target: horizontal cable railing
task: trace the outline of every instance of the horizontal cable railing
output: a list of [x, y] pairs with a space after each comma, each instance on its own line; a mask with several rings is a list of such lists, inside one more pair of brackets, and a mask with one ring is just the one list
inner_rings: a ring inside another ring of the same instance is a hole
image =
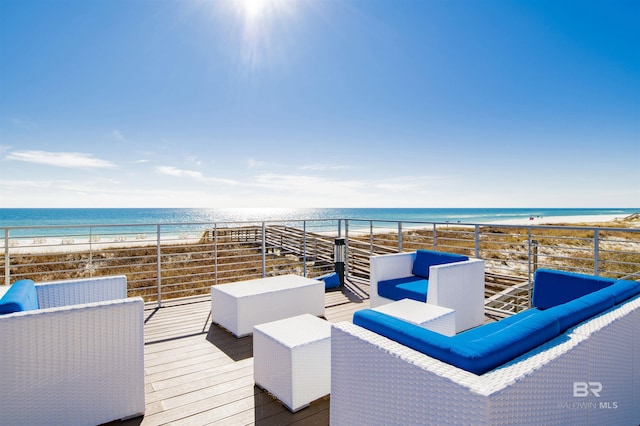
[[363, 281], [369, 280], [369, 256], [425, 249], [456, 253], [483, 259], [486, 264], [486, 308], [501, 313], [512, 313], [526, 308], [530, 305], [532, 277], [537, 268], [548, 268], [620, 278], [640, 272], [640, 229], [568, 226], [517, 226], [513, 225], [388, 221], [353, 219], [209, 223], [142, 224], [23, 227], [0, 228], [0, 269], [6, 285], [22, 278], [30, 278], [36, 281], [120, 274], [127, 275], [130, 294], [158, 304], [170, 299], [208, 294], [211, 285], [290, 273], [314, 278], [334, 270], [334, 246], [336, 238], [345, 238], [346, 277]]

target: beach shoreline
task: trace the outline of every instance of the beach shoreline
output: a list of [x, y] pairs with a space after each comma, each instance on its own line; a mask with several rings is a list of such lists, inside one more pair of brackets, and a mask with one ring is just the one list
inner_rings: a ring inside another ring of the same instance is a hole
[[614, 227], [616, 223], [624, 220], [631, 215], [590, 215], [568, 216], [559, 216], [539, 217], [531, 216], [530, 218], [514, 219], [489, 222], [493, 224], [520, 225], [524, 226], [531, 225], [546, 225], [569, 224], [587, 224], [587, 225], [609, 223]]
[[[24, 255], [29, 254], [67, 253], [93, 251], [150, 247], [160, 244], [161, 246], [194, 244], [200, 241], [203, 235], [195, 233], [184, 233], [180, 235], [163, 235], [159, 242], [156, 235], [140, 234], [133, 236], [115, 236], [114, 241], [90, 241], [88, 237], [59, 237], [35, 239], [15, 238], [10, 240], [8, 245], [9, 253]], [[479, 225], [490, 226], [538, 226], [553, 225], [602, 226], [615, 228], [631, 215], [590, 215], [535, 217], [516, 219], [509, 219], [479, 223]], [[374, 227], [373, 232], [379, 234], [397, 232], [397, 227]], [[440, 228], [458, 225], [462, 226], [470, 224], [463, 222], [451, 222], [447, 223], [437, 223], [436, 227]], [[364, 232], [368, 234], [369, 229], [365, 230], [355, 227], [349, 229], [350, 235], [358, 236]], [[424, 226], [410, 226], [411, 221], [398, 221], [408, 225], [403, 230], [428, 229]], [[0, 239], [0, 254], [4, 254], [6, 245], [4, 239]], [[625, 225], [631, 223], [634, 228], [640, 228], [640, 219], [630, 222], [625, 222]], [[329, 236], [337, 236], [335, 231], [317, 233]]]

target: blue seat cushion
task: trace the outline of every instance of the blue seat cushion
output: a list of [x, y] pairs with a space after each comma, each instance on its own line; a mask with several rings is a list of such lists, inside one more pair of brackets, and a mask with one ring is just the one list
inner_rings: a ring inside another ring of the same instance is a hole
[[416, 252], [411, 274], [427, 279], [429, 278], [429, 268], [434, 265], [444, 264], [468, 260], [467, 256], [449, 253], [425, 250], [417, 250]]
[[614, 279], [554, 270], [540, 269], [535, 272], [533, 291], [533, 306], [542, 309], [547, 309], [565, 303], [614, 284]]
[[37, 293], [33, 280], [24, 279], [13, 283], [9, 289], [0, 300], [0, 314], [7, 314], [11, 313], [31, 310], [35, 310], [39, 308], [38, 304]]
[[378, 295], [393, 300], [401, 300], [407, 298], [423, 302], [426, 302], [428, 287], [428, 280], [417, 276], [412, 276], [403, 278], [381, 281], [378, 284]]
[[538, 314], [527, 316], [516, 322], [485, 336], [467, 340], [462, 334], [451, 338], [454, 342], [451, 346], [451, 362], [444, 360], [463, 369], [479, 375], [491, 370], [504, 364], [558, 336], [560, 333], [558, 320], [552, 315], [546, 312], [539, 312]]
[[316, 278], [316, 279], [324, 281], [325, 285], [325, 289], [329, 289], [339, 287], [340, 285], [340, 279], [337, 273], [335, 272], [319, 277]]
[[443, 360], [449, 357], [451, 345], [451, 338], [434, 332], [414, 324], [371, 309], [364, 309], [355, 312], [353, 316], [353, 323], [423, 353], [438, 359]]
[[462, 332], [456, 335], [457, 338], [462, 339], [471, 340], [487, 336], [505, 328], [510, 325], [522, 320], [527, 317], [542, 312], [536, 308], [532, 308], [507, 317], [495, 322], [491, 322]]

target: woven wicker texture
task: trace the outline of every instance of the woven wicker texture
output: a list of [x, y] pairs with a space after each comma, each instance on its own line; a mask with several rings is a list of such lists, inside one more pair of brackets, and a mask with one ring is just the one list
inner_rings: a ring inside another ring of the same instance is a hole
[[330, 341], [331, 326], [328, 322], [308, 314], [259, 325], [254, 328], [253, 344], [254, 354], [254, 381], [260, 386], [266, 389], [283, 402], [286, 407], [292, 411], [297, 411], [313, 401], [330, 393], [330, 368], [331, 364]]
[[118, 276], [112, 276], [98, 277], [87, 279], [77, 279], [56, 281], [36, 283], [36, 288], [38, 295], [38, 302], [41, 309], [55, 307], [66, 306], [111, 300], [123, 299], [127, 297], [127, 283], [126, 276], [122, 275]]
[[[640, 350], [640, 296], [571, 329], [562, 335], [496, 369], [481, 376], [477, 376], [410, 349], [379, 335], [349, 323], [335, 324], [332, 331], [332, 377], [331, 416], [332, 424], [349, 425], [364, 424], [373, 425], [396, 424], [410, 425], [471, 424], [546, 424], [551, 425], [582, 424], [640, 424], [640, 413], [637, 407], [640, 400], [640, 372], [638, 359]], [[600, 383], [603, 389], [598, 397], [590, 389], [597, 391]], [[590, 395], [582, 397], [585, 385]], [[580, 393], [573, 390], [576, 385]]]
[[54, 424], [95, 425], [139, 414], [145, 411], [143, 317], [144, 303], [141, 298], [125, 299], [21, 312], [0, 317], [0, 357], [2, 364], [0, 371], [0, 423], [8, 425], [50, 425]]
[[324, 315], [324, 282], [294, 275], [284, 275], [280, 276], [212, 286], [211, 291], [212, 320], [233, 333], [237, 338], [251, 334], [255, 325], [307, 313], [318, 316]]
[[[456, 310], [456, 332], [460, 332], [482, 324], [484, 320], [484, 271], [485, 261], [478, 259], [469, 259], [471, 260], [431, 266], [427, 296], [427, 303], [450, 308]], [[394, 301], [378, 295], [377, 283], [381, 281], [412, 276], [412, 267], [415, 253], [396, 254], [375, 256], [370, 257], [371, 272], [370, 279], [370, 306], [374, 308]]]

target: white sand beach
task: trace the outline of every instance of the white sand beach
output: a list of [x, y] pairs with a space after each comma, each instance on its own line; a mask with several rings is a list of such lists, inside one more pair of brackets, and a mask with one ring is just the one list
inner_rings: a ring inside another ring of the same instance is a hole
[[[155, 235], [145, 234], [141, 235], [116, 236], [112, 241], [89, 241], [89, 237], [62, 238], [58, 237], [34, 239], [11, 239], [8, 246], [10, 253], [22, 254], [33, 253], [69, 253], [82, 251], [119, 248], [143, 247], [155, 246], [158, 242]], [[582, 225], [599, 224], [614, 228], [619, 226], [619, 222], [629, 217], [628, 215], [592, 215], [536, 217], [488, 222], [483, 224], [526, 226], [533, 226], [567, 224], [578, 224]], [[200, 240], [202, 234], [194, 233], [185, 233], [178, 235], [163, 235], [160, 245], [178, 245], [196, 243]], [[349, 231], [350, 235], [355, 236], [369, 233], [369, 228], [351, 227]], [[397, 227], [374, 227], [373, 232], [378, 234], [383, 233], [397, 232]], [[410, 222], [406, 222], [405, 230], [426, 228], [422, 225], [413, 227]], [[626, 221], [635, 228], [640, 228], [640, 218], [633, 221]], [[0, 238], [0, 255], [5, 252], [5, 240]], [[438, 227], [454, 226], [458, 224], [452, 222], [447, 224], [439, 224]], [[335, 232], [320, 232], [320, 234], [335, 235]]]
[[[497, 221], [491, 223], [499, 224], [522, 225], [545, 225], [568, 224], [600, 224], [610, 222], [611, 227], [616, 227], [616, 222], [626, 219], [629, 215], [582, 215], [578, 216], [563, 216], [541, 217], [535, 217], [519, 219]], [[636, 221], [638, 227], [640, 225], [640, 221]]]

